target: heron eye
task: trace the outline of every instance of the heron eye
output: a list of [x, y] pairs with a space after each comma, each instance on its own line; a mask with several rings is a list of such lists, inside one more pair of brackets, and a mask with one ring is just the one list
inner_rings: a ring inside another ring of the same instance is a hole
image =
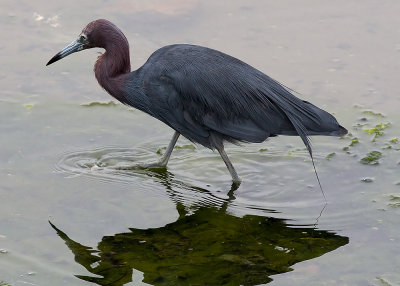
[[83, 42], [84, 42], [88, 39], [87, 38], [85, 35], [81, 35], [80, 37], [80, 41]]

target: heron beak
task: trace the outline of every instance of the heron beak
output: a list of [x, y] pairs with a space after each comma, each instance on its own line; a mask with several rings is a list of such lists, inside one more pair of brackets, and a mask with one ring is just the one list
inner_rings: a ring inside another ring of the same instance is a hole
[[83, 43], [77, 39], [67, 46], [62, 50], [58, 53], [52, 58], [50, 60], [46, 65], [47, 66], [69, 55], [76, 52], [80, 51], [84, 49], [84, 43]]

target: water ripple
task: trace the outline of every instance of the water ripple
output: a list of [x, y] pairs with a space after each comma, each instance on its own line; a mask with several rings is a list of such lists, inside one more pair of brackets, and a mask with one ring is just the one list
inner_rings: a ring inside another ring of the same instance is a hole
[[[190, 207], [207, 205], [222, 206], [229, 202], [229, 209], [236, 213], [248, 214], [265, 213], [271, 214], [286, 213], [286, 218], [293, 218], [312, 223], [324, 205], [323, 197], [319, 192], [309, 156], [306, 150], [286, 147], [275, 147], [260, 151], [256, 148], [229, 147], [228, 151], [232, 160], [244, 179], [243, 183], [238, 190], [232, 192], [230, 184], [230, 176], [218, 154], [213, 153], [206, 149], [180, 148], [175, 149], [167, 169], [165, 168], [122, 170], [115, 167], [128, 166], [140, 162], [156, 161], [161, 155], [154, 152], [154, 146], [148, 145], [131, 148], [123, 148], [111, 147], [92, 150], [81, 151], [64, 154], [56, 166], [56, 171], [66, 174], [70, 177], [83, 175], [101, 181], [130, 185], [134, 182], [140, 184], [140, 189], [146, 192], [155, 192], [154, 182], [163, 186], [164, 192], [157, 191], [157, 195], [167, 196], [177, 203], [181, 203]], [[327, 156], [320, 153], [315, 155], [316, 162], [320, 162], [322, 165], [317, 164], [317, 169], [322, 167], [328, 161], [323, 159]]]

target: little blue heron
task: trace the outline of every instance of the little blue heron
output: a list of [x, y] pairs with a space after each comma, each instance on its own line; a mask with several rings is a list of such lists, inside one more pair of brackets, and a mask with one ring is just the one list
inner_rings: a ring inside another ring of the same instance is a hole
[[192, 141], [219, 152], [232, 177], [233, 183], [238, 185], [241, 181], [224, 150], [224, 141], [235, 143], [242, 142], [263, 142], [269, 137], [280, 135], [299, 135], [307, 148], [314, 166], [311, 146], [307, 136], [312, 135], [343, 136], [348, 132], [332, 115], [308, 102], [301, 100], [292, 94], [290, 90], [257, 69], [233, 57], [216, 50], [195, 45], [177, 44], [163, 47], [154, 52], [143, 66], [131, 72], [128, 40], [120, 29], [108, 20], [100, 19], [88, 24], [77, 39], [54, 56], [47, 64], [47, 66], [75, 52], [96, 47], [105, 49], [105, 53], [99, 57], [94, 66], [94, 73], [99, 83], [108, 93], [121, 102], [134, 107], [160, 120], [175, 130], [173, 137], [160, 161], [153, 163], [138, 163], [135, 167], [165, 167], [180, 134]]

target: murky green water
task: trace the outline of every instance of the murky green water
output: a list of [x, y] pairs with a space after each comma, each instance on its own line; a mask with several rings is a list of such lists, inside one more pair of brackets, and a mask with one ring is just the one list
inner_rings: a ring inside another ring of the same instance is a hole
[[[400, 141], [399, 91], [400, 35], [399, 2], [362, 2], [335, 1], [242, 2], [184, 1], [138, 1], [88, 2], [3, 1], [0, 5], [1, 39], [0, 155], [0, 285], [213, 285], [385, 285], [400, 285], [400, 226]], [[108, 18], [122, 28], [131, 43], [134, 67], [141, 65], [154, 50], [166, 44], [182, 42], [204, 45], [224, 51], [242, 59], [302, 93], [302, 97], [334, 113], [351, 134], [343, 138], [312, 137], [316, 165], [328, 202], [326, 206], [315, 177], [309, 157], [299, 138], [277, 137], [260, 144], [227, 147], [227, 151], [243, 180], [239, 189], [231, 189], [230, 177], [219, 155], [180, 138], [166, 170], [116, 171], [113, 166], [130, 162], [153, 160], [161, 156], [173, 133], [168, 127], [140, 112], [118, 104], [87, 105], [92, 102], [108, 102], [112, 99], [98, 86], [91, 71], [97, 52], [90, 50], [72, 56], [50, 67], [43, 66], [58, 50], [71, 41], [89, 21], [101, 17]]]

